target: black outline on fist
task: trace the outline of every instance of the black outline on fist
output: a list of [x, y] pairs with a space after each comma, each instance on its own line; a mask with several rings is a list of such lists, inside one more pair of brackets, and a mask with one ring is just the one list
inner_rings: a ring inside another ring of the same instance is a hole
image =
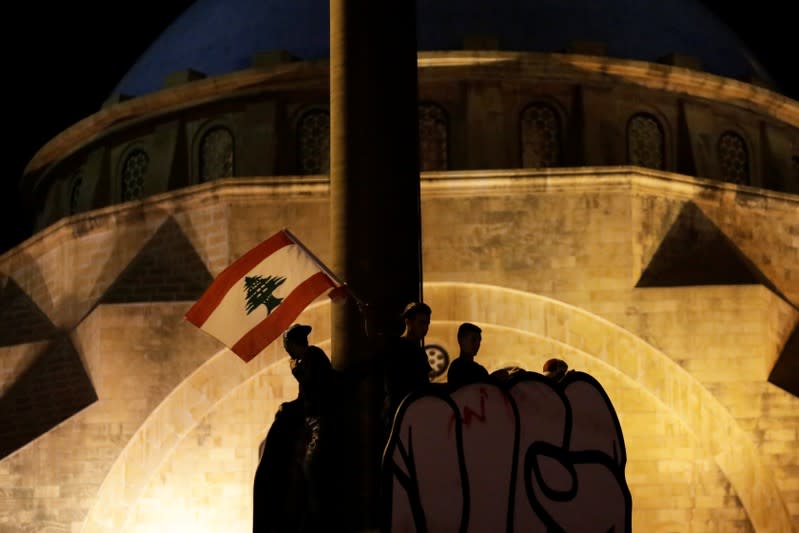
[[492, 381], [470, 384], [450, 392], [446, 387], [431, 385], [429, 389], [407, 396], [398, 409], [383, 460], [383, 531], [395, 533], [416, 532], [434, 533], [531, 532], [555, 533], [608, 532], [631, 532], [632, 498], [625, 479], [626, 451], [619, 421], [610, 399], [599, 383], [587, 373], [571, 372], [559, 383], [533, 372], [517, 372], [506, 381]]

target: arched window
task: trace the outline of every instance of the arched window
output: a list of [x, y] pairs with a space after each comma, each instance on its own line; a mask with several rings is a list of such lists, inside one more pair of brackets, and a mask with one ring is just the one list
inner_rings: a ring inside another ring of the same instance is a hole
[[324, 110], [313, 110], [304, 114], [299, 121], [297, 130], [298, 146], [299, 167], [301, 174], [324, 174], [329, 172], [330, 144], [330, 114]]
[[199, 148], [199, 182], [211, 181], [216, 179], [233, 175], [234, 153], [233, 135], [226, 127], [213, 127], [203, 134]]
[[522, 159], [522, 166], [526, 168], [541, 168], [558, 166], [561, 162], [561, 138], [562, 134], [559, 116], [551, 105], [544, 103], [534, 103], [525, 108], [522, 112], [520, 118], [520, 131]]
[[742, 136], [732, 131], [726, 131], [720, 136], [717, 149], [722, 180], [727, 182], [739, 184], [749, 184], [749, 158], [746, 144]]
[[121, 184], [121, 197], [122, 201], [127, 201], [143, 198], [144, 181], [148, 171], [149, 157], [142, 149], [136, 149], [127, 156], [122, 169]]
[[665, 169], [665, 140], [662, 125], [653, 115], [646, 113], [638, 113], [631, 117], [627, 125], [627, 136], [628, 162], [633, 165], [656, 169]]
[[81, 174], [77, 173], [72, 179], [70, 187], [69, 206], [69, 213], [70, 215], [74, 214], [78, 212], [80, 196], [83, 178]]
[[446, 113], [440, 106], [430, 103], [422, 103], [418, 107], [419, 141], [419, 165], [421, 171], [448, 170], [448, 119]]

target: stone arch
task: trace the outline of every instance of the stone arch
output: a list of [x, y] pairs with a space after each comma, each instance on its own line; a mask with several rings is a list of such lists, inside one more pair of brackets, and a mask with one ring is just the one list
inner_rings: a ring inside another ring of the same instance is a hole
[[463, 283], [425, 283], [425, 298], [434, 310], [434, 317], [443, 315], [450, 319], [502, 325], [512, 329], [537, 333], [591, 355], [637, 383], [675, 414], [696, 434], [709, 457], [713, 458], [739, 497], [755, 531], [791, 531], [791, 518], [779, 492], [772, 471], [764, 464], [751, 440], [725, 407], [702, 384], [666, 355], [635, 335], [603, 318], [582, 309], [542, 296], [497, 286]]
[[[132, 520], [130, 513], [159, 467], [187, 435], [221, 402], [239, 387], [260, 375], [270, 376], [280, 371], [279, 364], [285, 357], [279, 342], [271, 345], [250, 363], [245, 364], [226, 348], [212, 355], [172, 391], [141, 425], [114, 462], [100, 488], [82, 529], [86, 532], [122, 531]], [[329, 303], [316, 303], [306, 309], [298, 320], [313, 327], [312, 339], [329, 338]], [[274, 413], [281, 402], [292, 398], [286, 392], [264, 407], [262, 413]], [[287, 388], [294, 379], [287, 373], [283, 377]], [[267, 428], [271, 420], [265, 419], [261, 423]]]
[[[601, 382], [623, 384], [638, 397], [628, 400], [613, 398], [626, 433], [634, 422], [625, 420], [624, 402], [646, 401], [662, 407], [661, 415], [684, 427], [703, 454], [695, 459], [716, 470], [738, 498], [755, 531], [791, 531], [791, 520], [769, 469], [764, 465], [746, 434], [725, 408], [699, 382], [666, 355], [633, 334], [592, 313], [543, 296], [490, 285], [439, 282], [425, 284], [425, 300], [434, 308], [429, 343], [451, 343], [457, 323], [468, 320], [486, 328], [484, 339], [507, 339], [503, 352], [490, 359], [491, 367], [519, 364], [532, 369], [550, 356], [566, 354], [575, 366], [596, 374]], [[205, 530], [213, 532], [216, 523], [246, 527], [249, 516], [242, 516], [251, 498], [251, 478], [257, 458], [257, 446], [279, 402], [293, 398], [297, 391], [276, 342], [263, 353], [247, 366], [225, 349], [212, 357], [171, 392], [142, 425], [114, 463], [99, 492], [83, 529], [88, 532], [126, 529], [129, 524], [146, 531], [155, 510], [166, 505], [183, 511], [165, 514], [174, 520], [200, 520], [185, 509], [193, 503], [202, 512], [216, 514], [202, 517]], [[312, 340], [326, 348], [328, 344], [317, 341], [329, 337], [329, 305], [325, 301], [307, 309], [300, 320], [313, 326]], [[198, 478], [210, 486], [219, 480], [219, 496], [237, 505], [235, 517], [220, 518], [218, 509], [206, 509], [209, 505], [224, 508], [216, 493], [196, 494]], [[205, 472], [197, 468], [197, 457], [216, 456], [227, 468]], [[236, 416], [245, 422], [235, 424], [236, 431], [213, 433], [214, 424], [231, 424]], [[667, 531], [662, 524], [650, 530]], [[493, 347], [484, 342], [485, 354]], [[196, 451], [206, 443], [207, 449]]]

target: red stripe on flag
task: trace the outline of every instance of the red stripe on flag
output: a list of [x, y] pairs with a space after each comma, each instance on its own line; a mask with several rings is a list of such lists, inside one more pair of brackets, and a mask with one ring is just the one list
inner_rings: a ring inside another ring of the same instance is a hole
[[241, 338], [231, 349], [235, 353], [244, 361], [248, 362], [279, 336], [282, 332], [286, 330], [303, 310], [316, 298], [326, 290], [337, 286], [324, 272], [317, 272], [297, 286], [271, 314]]
[[200, 299], [186, 313], [185, 318], [196, 326], [201, 327], [216, 308], [231, 288], [245, 275], [266, 258], [280, 249], [288, 245], [294, 244], [285, 233], [281, 230], [245, 254], [230, 265], [218, 275]]

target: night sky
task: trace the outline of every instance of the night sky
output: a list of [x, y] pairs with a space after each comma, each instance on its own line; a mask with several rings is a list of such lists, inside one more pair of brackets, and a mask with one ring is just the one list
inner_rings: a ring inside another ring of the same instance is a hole
[[[16, 182], [35, 151], [61, 131], [98, 110], [121, 77], [159, 34], [193, 2], [185, 0], [170, 0], [165, 2], [140, 2], [124, 4], [103, 4], [104, 9], [89, 10], [80, 3], [54, 2], [46, 6], [33, 2], [17, 5], [6, 13], [4, 86], [7, 105], [6, 116], [10, 118], [10, 146], [6, 143], [11, 162], [3, 177], [9, 185], [3, 187], [0, 222], [0, 253], [20, 242], [30, 230], [18, 221], [19, 215]], [[796, 72], [796, 25], [789, 4], [773, 0], [761, 0], [755, 4], [725, 0], [704, 0], [705, 4], [734, 30], [782, 87], [785, 94], [799, 101], [799, 77]], [[113, 17], [103, 12], [112, 7]], [[111, 23], [122, 20], [124, 25]]]

